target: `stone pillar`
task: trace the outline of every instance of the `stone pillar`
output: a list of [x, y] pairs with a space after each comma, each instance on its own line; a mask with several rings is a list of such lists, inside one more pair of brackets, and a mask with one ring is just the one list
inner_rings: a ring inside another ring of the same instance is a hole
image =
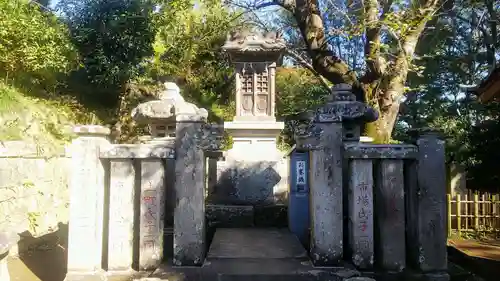
[[409, 183], [407, 193], [408, 203], [409, 207], [408, 211], [411, 215], [411, 220], [407, 222], [410, 251], [410, 260], [412, 265], [425, 272], [447, 271], [447, 264], [446, 205], [446, 178], [445, 155], [445, 143], [440, 138], [437, 133], [429, 129], [417, 130], [416, 143], [418, 147], [418, 154], [416, 163], [412, 166], [414, 171], [413, 175], [409, 175], [412, 182]]
[[311, 189], [310, 193], [311, 199], [311, 254], [314, 264], [318, 266], [330, 266], [338, 264], [342, 260], [343, 254], [343, 228], [341, 227], [343, 223], [342, 190], [342, 123], [318, 123], [318, 127], [321, 132], [319, 138], [320, 145], [310, 151], [310, 183]]
[[402, 271], [406, 266], [405, 214], [404, 197], [404, 160], [400, 159], [383, 159], [378, 163], [376, 177], [377, 181], [375, 187], [375, 209], [377, 210], [376, 223], [376, 232], [378, 239], [376, 242], [376, 251], [377, 255], [375, 259], [378, 267], [385, 270], [398, 271]]
[[122, 271], [131, 270], [133, 258], [134, 214], [134, 204], [135, 192], [134, 188], [135, 178], [135, 171], [133, 165], [132, 159], [110, 159], [110, 177], [109, 200], [109, 206], [108, 247], [108, 271]]
[[176, 155], [175, 172], [175, 186], [176, 204], [174, 212], [174, 264], [178, 266], [199, 266], [203, 263], [206, 249], [205, 240], [205, 203], [204, 199], [205, 185], [205, 156], [200, 144], [203, 126], [203, 120], [184, 116], [178, 116], [176, 128], [175, 155]]
[[70, 208], [68, 254], [68, 272], [65, 280], [101, 280], [102, 276], [103, 231], [105, 172], [99, 156], [100, 150], [109, 145], [108, 137], [110, 133], [110, 129], [100, 126], [78, 126], [73, 131], [78, 135], [72, 144], [72, 167], [70, 189]]
[[368, 122], [375, 121], [377, 116], [373, 114], [373, 110], [361, 102], [355, 101], [355, 97], [351, 91], [351, 86], [344, 84], [339, 84], [332, 88], [332, 95], [328, 98], [327, 103], [316, 110], [313, 122], [318, 140], [318, 145], [312, 146], [311, 155], [310, 177], [311, 181], [311, 255], [315, 265], [331, 266], [340, 263], [343, 257], [344, 231], [343, 180], [344, 164], [343, 159], [344, 141], [359, 141], [359, 125], [362, 120]]
[[348, 197], [349, 211], [348, 215], [349, 219], [349, 245], [353, 263], [357, 268], [368, 269], [372, 267], [374, 262], [374, 250], [373, 201], [373, 162], [369, 159], [352, 159], [349, 164], [349, 174]]
[[164, 246], [163, 239], [165, 208], [165, 173], [166, 169], [163, 158], [150, 158], [141, 160], [140, 216], [139, 229], [139, 270], [149, 270], [154, 269], [159, 266], [163, 258], [163, 248]]

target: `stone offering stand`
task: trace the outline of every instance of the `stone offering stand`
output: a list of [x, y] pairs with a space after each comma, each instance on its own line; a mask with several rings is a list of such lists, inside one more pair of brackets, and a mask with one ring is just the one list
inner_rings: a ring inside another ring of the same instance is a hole
[[[394, 145], [374, 145], [360, 142], [360, 128], [363, 123], [376, 120], [377, 115], [371, 108], [355, 100], [349, 85], [335, 85], [326, 104], [303, 116], [301, 128], [296, 136], [297, 150], [309, 152], [310, 164], [307, 172], [310, 188], [310, 249], [305, 250], [288, 230], [274, 228], [252, 229], [252, 203], [235, 208], [241, 212], [230, 219], [233, 226], [248, 228], [217, 229], [211, 245], [207, 245], [207, 219], [219, 216], [225, 206], [221, 204], [207, 208], [207, 156], [220, 148], [222, 126], [206, 124], [207, 111], [184, 101], [176, 84], [166, 83], [166, 88], [155, 100], [140, 105], [131, 113], [137, 122], [148, 124], [151, 133], [142, 144], [111, 144], [108, 140], [110, 130], [100, 126], [81, 126], [74, 129], [78, 136], [72, 143], [72, 167], [67, 280], [105, 280], [110, 276], [130, 273], [134, 271], [154, 271], [152, 276], [164, 280], [271, 280], [345, 280], [362, 275], [384, 280], [448, 280], [446, 246], [445, 162], [444, 143], [437, 134], [429, 130], [415, 131], [414, 144]], [[269, 89], [240, 95], [241, 108], [230, 129], [241, 137], [248, 129], [261, 121], [277, 129], [274, 116], [274, 81], [272, 77]], [[267, 48], [265, 59], [272, 68], [282, 50], [279, 36], [268, 34], [236, 33], [228, 38], [227, 49], [245, 53], [247, 60], [259, 61], [255, 45], [259, 51]], [[270, 130], [265, 129], [266, 134], [250, 134], [246, 137], [271, 138]], [[247, 189], [259, 189], [258, 181], [247, 181]], [[261, 161], [244, 157], [242, 161]], [[239, 219], [251, 222], [237, 224]], [[257, 145], [264, 151], [270, 147]]]

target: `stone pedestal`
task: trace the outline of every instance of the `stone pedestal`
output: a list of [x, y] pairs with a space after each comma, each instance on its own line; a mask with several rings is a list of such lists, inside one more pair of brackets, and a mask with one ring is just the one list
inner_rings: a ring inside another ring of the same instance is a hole
[[278, 159], [282, 157], [282, 153], [276, 147], [278, 137], [284, 127], [284, 122], [268, 121], [258, 122], [256, 121], [252, 122], [246, 121], [224, 122], [224, 128], [233, 138], [233, 147], [231, 150], [227, 151], [225, 155], [227, 159], [233, 159], [253, 161], [268, 161]]

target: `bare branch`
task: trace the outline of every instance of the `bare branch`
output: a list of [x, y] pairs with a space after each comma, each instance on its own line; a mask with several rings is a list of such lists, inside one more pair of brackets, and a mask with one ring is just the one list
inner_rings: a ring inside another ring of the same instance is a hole
[[327, 79], [326, 79], [314, 69], [313, 65], [308, 62], [301, 56], [293, 51], [289, 49], [287, 49], [286, 54], [291, 57], [295, 60], [301, 65], [311, 71], [320, 81], [325, 88], [329, 91], [330, 91], [330, 86]]

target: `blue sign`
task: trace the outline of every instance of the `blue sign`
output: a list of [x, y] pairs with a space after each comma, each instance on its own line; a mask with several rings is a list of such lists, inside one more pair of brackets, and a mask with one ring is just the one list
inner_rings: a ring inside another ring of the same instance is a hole
[[293, 151], [290, 156], [291, 163], [290, 164], [290, 190], [289, 195], [288, 218], [290, 231], [296, 235], [303, 245], [307, 245], [309, 237], [309, 152], [301, 152]]

